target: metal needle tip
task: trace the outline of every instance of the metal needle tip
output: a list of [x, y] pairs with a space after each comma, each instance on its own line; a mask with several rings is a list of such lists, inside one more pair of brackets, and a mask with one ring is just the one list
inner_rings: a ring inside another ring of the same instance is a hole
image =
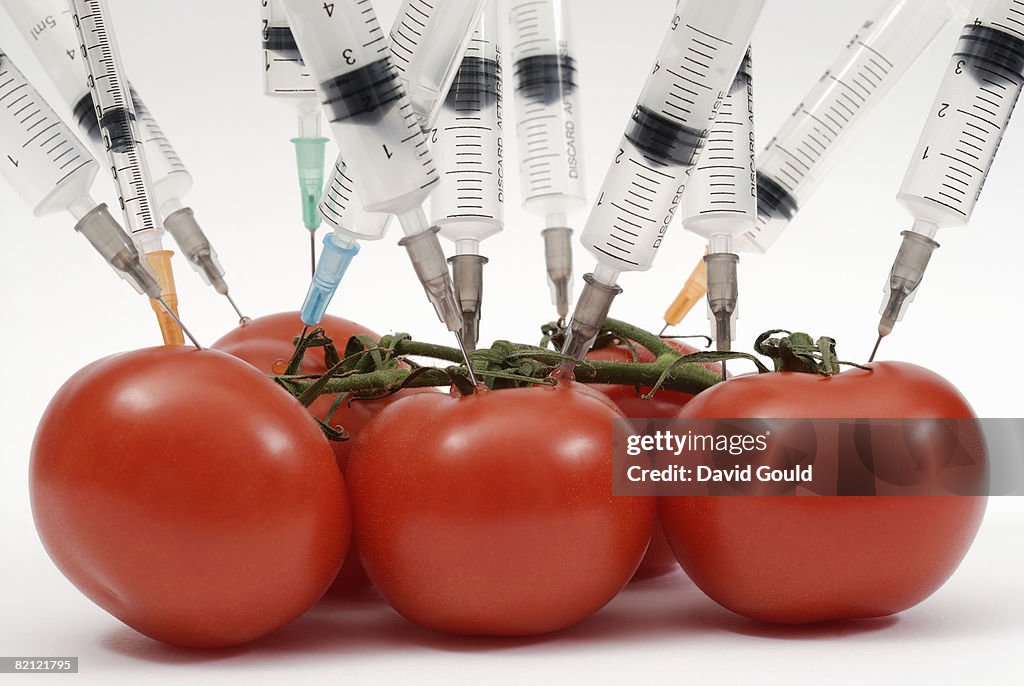
[[225, 296], [236, 313], [238, 315], [240, 322], [244, 322], [249, 319], [244, 315], [242, 313], [240, 309], [236, 303], [233, 299], [230, 294], [225, 294]]
[[873, 349], [869, 359], [869, 363], [873, 363], [879, 349], [880, 344], [883, 340], [883, 336], [879, 335], [879, 336]]
[[724, 360], [721, 362], [722, 376], [723, 381], [727, 379], [728, 378], [727, 369], [727, 362], [728, 361]]
[[467, 370], [470, 381], [476, 387], [479, 383], [476, 376], [471, 366], [469, 358], [462, 336], [460, 332], [454, 332], [460, 350]]
[[178, 315], [166, 304], [162, 297], [155, 298], [168, 314], [176, 323], [187, 337], [198, 350], [203, 350], [203, 348], [189, 330], [182, 322]]
[[658, 335], [660, 337], [664, 336], [665, 332], [667, 331], [670, 326], [667, 322], [664, 327], [661, 330]]

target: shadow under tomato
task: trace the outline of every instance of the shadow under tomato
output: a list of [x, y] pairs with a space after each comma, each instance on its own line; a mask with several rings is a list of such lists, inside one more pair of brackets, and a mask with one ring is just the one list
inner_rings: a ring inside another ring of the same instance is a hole
[[901, 620], [899, 616], [893, 616], [865, 619], [838, 620], [806, 624], [771, 624], [756, 621], [736, 614], [709, 602], [689, 614], [686, 622], [695, 629], [702, 631], [722, 631], [739, 635], [765, 639], [805, 641], [838, 639], [884, 631], [897, 625]]

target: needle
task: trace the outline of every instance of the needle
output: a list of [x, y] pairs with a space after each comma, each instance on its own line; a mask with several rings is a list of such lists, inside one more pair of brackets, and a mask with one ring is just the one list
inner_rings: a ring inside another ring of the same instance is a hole
[[727, 362], [728, 361], [724, 360], [720, 363], [721, 365], [722, 373], [722, 377], [723, 381], [727, 379], [728, 378], [727, 369]]
[[311, 269], [311, 275], [315, 278], [316, 272], [316, 230], [314, 229], [309, 230], [310, 236], [310, 247]]
[[869, 363], [873, 362], [877, 354], [880, 344], [883, 340], [883, 336], [879, 335], [870, 357], [869, 359]]
[[469, 358], [467, 353], [461, 333], [456, 331], [454, 334], [463, 357], [466, 368], [471, 382], [476, 387], [479, 383], [470, 364]]
[[664, 336], [665, 333], [670, 326], [667, 322], [665, 325], [659, 333], [658, 336], [660, 337]]
[[166, 303], [161, 297], [157, 297], [156, 300], [173, 319], [198, 350], [203, 350], [202, 346], [197, 341], [188, 329], [184, 325], [178, 316]]
[[245, 323], [248, 321], [252, 321], [242, 313], [239, 308], [233, 299], [229, 294], [225, 294], [225, 296], [239, 317], [240, 323]]

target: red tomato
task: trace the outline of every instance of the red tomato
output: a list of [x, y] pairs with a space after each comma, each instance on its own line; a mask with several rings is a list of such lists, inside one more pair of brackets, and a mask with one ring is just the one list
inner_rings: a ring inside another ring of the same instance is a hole
[[46, 550], [64, 575], [90, 599], [131, 627], [157, 640], [188, 647], [220, 647], [240, 644], [264, 636], [297, 618], [322, 596], [337, 573], [348, 546], [350, 517], [345, 487], [324, 435], [294, 398], [247, 365], [221, 352], [162, 346], [101, 359], [75, 374], [54, 397], [41, 420], [32, 450], [29, 484], [35, 523]]
[[378, 590], [398, 612], [422, 626], [451, 634], [530, 635], [553, 631], [574, 624], [602, 608], [628, 581], [647, 547], [655, 511], [655, 498], [612, 496], [612, 420], [622, 416], [604, 400], [560, 386], [486, 391], [467, 397], [417, 395], [400, 400], [380, 413], [356, 438], [348, 473], [359, 545], [366, 569]]
[[[608, 396], [626, 416], [631, 419], [638, 432], [646, 433], [647, 423], [645, 419], [673, 419], [681, 408], [695, 396], [677, 391], [660, 390], [650, 399], [642, 398], [651, 388], [642, 388], [638, 391], [635, 387], [612, 384], [593, 384], [588, 387], [596, 389]], [[660, 523], [656, 519], [649, 548], [632, 580], [636, 581], [658, 577], [672, 572], [680, 567], [667, 541]], [[624, 344], [593, 350], [587, 355], [587, 359], [614, 362], [634, 362], [633, 353]], [[655, 356], [642, 346], [636, 345], [637, 363], [647, 363], [655, 361]], [[667, 340], [668, 344], [684, 354], [695, 353], [697, 349], [683, 343]], [[717, 364], [703, 365], [716, 373], [721, 374], [721, 366]]]
[[[727, 609], [757, 620], [776, 623], [804, 623], [838, 619], [886, 616], [908, 609], [930, 596], [949, 578], [965, 555], [978, 530], [986, 504], [986, 497], [838, 496], [815, 497], [769, 496], [661, 497], [658, 508], [668, 539], [684, 569], [702, 590]], [[877, 363], [871, 371], [854, 369], [832, 377], [798, 373], [780, 373], [738, 377], [699, 395], [680, 412], [679, 418], [973, 418], [971, 407], [951, 384], [928, 370], [905, 363]]]
[[[294, 312], [271, 315], [254, 320], [246, 326], [237, 328], [213, 344], [213, 348], [242, 359], [266, 374], [282, 373], [294, 352], [294, 340], [302, 331], [304, 326], [299, 314]], [[385, 407], [404, 395], [420, 392], [430, 392], [430, 389], [410, 389], [381, 400], [345, 402], [333, 415], [331, 424], [344, 427], [351, 437], [356, 436], [369, 421]], [[357, 546], [353, 544], [331, 590], [332, 594], [344, 594], [368, 587], [370, 583], [361, 565]], [[337, 346], [339, 354], [343, 355], [346, 344], [352, 336], [367, 335], [379, 340], [378, 335], [356, 323], [328, 314], [320, 325]], [[302, 372], [306, 374], [324, 374], [327, 370], [323, 348], [309, 350], [304, 358]], [[340, 468], [345, 471], [351, 451], [352, 440], [330, 442]], [[312, 414], [322, 419], [326, 417], [331, 408], [336, 396], [322, 396], [309, 407]]]

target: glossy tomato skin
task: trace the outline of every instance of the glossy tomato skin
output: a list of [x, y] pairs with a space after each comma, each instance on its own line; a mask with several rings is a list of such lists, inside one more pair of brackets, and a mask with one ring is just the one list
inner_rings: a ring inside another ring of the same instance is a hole
[[[213, 348], [242, 359], [266, 374], [281, 373], [294, 353], [294, 340], [303, 330], [304, 325], [298, 312], [274, 314], [256, 319], [245, 326], [236, 328], [213, 344]], [[381, 400], [362, 400], [347, 402], [335, 412], [332, 418], [332, 425], [342, 426], [351, 437], [357, 436], [364, 426], [385, 407], [404, 395], [430, 391], [426, 389], [410, 389]], [[370, 583], [360, 562], [358, 548], [353, 542], [343, 565], [330, 590], [331, 595], [344, 595], [369, 587]], [[361, 325], [339, 317], [326, 315], [320, 325], [337, 346], [341, 356], [350, 337], [364, 335], [379, 339], [379, 335]], [[323, 352], [321, 348], [309, 350], [304, 358], [302, 372], [306, 374], [322, 374], [328, 371]], [[352, 447], [352, 440], [330, 442], [340, 468], [345, 472]], [[330, 412], [335, 396], [322, 396], [309, 407], [312, 414], [322, 419]]]
[[358, 540], [364, 564], [379, 593], [399, 612], [415, 623], [441, 632], [464, 635], [534, 635], [562, 629], [593, 614], [615, 596], [633, 574], [648, 543], [655, 510], [655, 498], [612, 496], [611, 430], [613, 420], [622, 416], [602, 399], [561, 386], [485, 391], [469, 397], [406, 397], [387, 408], [358, 435], [348, 471]]
[[[952, 575], [971, 545], [983, 518], [987, 498], [955, 496], [720, 496], [659, 498], [659, 514], [676, 557], [694, 582], [715, 601], [734, 612], [764, 622], [789, 624], [886, 616], [906, 610], [930, 596]], [[700, 395], [679, 413], [680, 418], [730, 417], [735, 418], [963, 418], [975, 415], [957, 390], [936, 374], [908, 363], [876, 363], [871, 371], [853, 369], [831, 378], [794, 373], [739, 377]]]
[[[643, 397], [651, 389], [608, 384], [593, 384], [588, 387], [602, 391], [633, 422], [638, 432], [646, 432], [647, 426], [645, 419], [673, 419], [681, 408], [695, 397], [690, 394], [673, 391], [661, 390], [648, 400]], [[632, 580], [637, 581], [663, 576], [677, 570], [679, 566], [666, 538], [660, 522], [656, 520], [654, 526], [649, 547]], [[608, 347], [595, 349], [586, 355], [588, 359], [615, 362], [634, 362], [633, 352], [622, 344]], [[648, 363], [655, 361], [655, 356], [642, 346], [636, 346], [636, 362]], [[674, 341], [666, 342], [683, 354], [698, 352], [696, 348]], [[717, 373], [721, 373], [720, 364], [704, 365]]]
[[29, 485], [34, 519], [45, 549], [65, 576], [91, 600], [139, 632], [173, 645], [207, 648], [237, 645], [264, 636], [297, 618], [321, 597], [335, 576], [347, 549], [351, 522], [344, 483], [323, 434], [296, 400], [249, 366], [223, 353], [179, 347], [146, 349], [102, 359], [77, 372], [59, 391], [41, 419], [32, 450]]

